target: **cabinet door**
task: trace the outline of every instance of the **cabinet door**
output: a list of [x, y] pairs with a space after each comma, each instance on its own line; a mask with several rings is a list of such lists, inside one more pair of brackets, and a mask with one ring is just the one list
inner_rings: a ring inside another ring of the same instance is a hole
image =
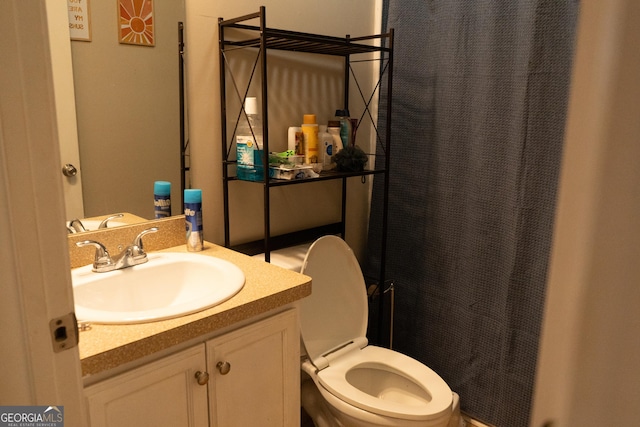
[[201, 427], [208, 426], [207, 387], [199, 385], [195, 377], [197, 371], [204, 371], [205, 363], [205, 355], [204, 344], [197, 346], [108, 379], [86, 388], [85, 392], [92, 427], [138, 427], [142, 426], [191, 427]]
[[300, 385], [299, 334], [296, 309], [292, 309], [207, 342], [207, 364], [211, 377], [209, 384], [209, 392], [211, 425], [220, 427], [273, 426], [281, 427], [299, 425], [300, 417], [299, 391]]

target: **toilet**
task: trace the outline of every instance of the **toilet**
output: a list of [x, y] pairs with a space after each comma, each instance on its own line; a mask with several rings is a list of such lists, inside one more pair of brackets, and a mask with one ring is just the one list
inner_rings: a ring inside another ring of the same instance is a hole
[[301, 271], [312, 278], [312, 295], [300, 301], [300, 326], [303, 351], [307, 354], [302, 359], [301, 368], [307, 378], [302, 382], [301, 397], [302, 406], [318, 427], [349, 426], [398, 426], [457, 427], [460, 422], [458, 397], [439, 375], [416, 360], [389, 349], [369, 345], [366, 336], [368, 312], [365, 282], [357, 259], [347, 244], [337, 236], [324, 236], [314, 242], [306, 254]]

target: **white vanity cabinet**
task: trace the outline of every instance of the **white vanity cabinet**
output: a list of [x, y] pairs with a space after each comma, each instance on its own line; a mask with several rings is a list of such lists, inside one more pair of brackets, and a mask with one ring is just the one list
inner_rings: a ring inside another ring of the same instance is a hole
[[193, 427], [204, 427], [209, 425], [208, 418], [207, 387], [199, 385], [195, 378], [195, 373], [205, 369], [205, 346], [201, 344], [196, 346], [100, 382], [84, 389], [92, 427], [184, 426]]
[[223, 427], [270, 426], [289, 426], [300, 425], [300, 405], [299, 401], [300, 385], [300, 343], [297, 316], [293, 309], [279, 315], [208, 341], [206, 344], [207, 364], [211, 377], [209, 384], [209, 402], [211, 426]]
[[[203, 343], [86, 387], [85, 392], [92, 427], [165, 426], [172, 427], [201, 426], [224, 427], [259, 425], [264, 426], [290, 426], [299, 424], [299, 334], [296, 310], [291, 309], [205, 341]], [[201, 386], [196, 377], [197, 372], [201, 372]], [[206, 384], [202, 374], [209, 376]]]

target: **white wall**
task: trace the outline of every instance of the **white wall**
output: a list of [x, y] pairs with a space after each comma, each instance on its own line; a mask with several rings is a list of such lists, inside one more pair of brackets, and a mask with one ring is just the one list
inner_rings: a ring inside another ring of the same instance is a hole
[[640, 309], [640, 157], [640, 3], [636, 0], [582, 1], [582, 3], [559, 197], [543, 334], [541, 344], [532, 426], [538, 427], [553, 419], [555, 427], [593, 427], [635, 425], [640, 417]]
[[[193, 187], [203, 189], [204, 226], [206, 239], [218, 243], [224, 242], [223, 225], [218, 43], [217, 23], [219, 16], [228, 19], [259, 11], [260, 5], [266, 5], [267, 27], [339, 36], [376, 34], [380, 32], [380, 9], [375, 1], [342, 0], [289, 2], [281, 0], [260, 1], [242, 0], [231, 2], [200, 0], [188, 0], [187, 5], [187, 74], [189, 99], [191, 159]], [[291, 68], [279, 62], [269, 76], [269, 97], [280, 100], [270, 108], [270, 146], [275, 150], [286, 149], [286, 128], [301, 123], [303, 113], [316, 113], [320, 123], [326, 122], [340, 105], [336, 105], [342, 99], [333, 95], [333, 81], [321, 71], [324, 59], [317, 63], [318, 70], [306, 68], [304, 72], [295, 71], [304, 64], [298, 63]], [[316, 225], [326, 220], [330, 222], [340, 219], [340, 205], [326, 196], [338, 193], [340, 186], [338, 181], [330, 183], [320, 183], [276, 189], [272, 194], [273, 234], [279, 234], [300, 227]], [[262, 186], [236, 182], [232, 196], [232, 243], [260, 238], [263, 229], [262, 212]], [[359, 179], [351, 179], [349, 185], [350, 194], [354, 196], [348, 212], [347, 239], [357, 253], [361, 253], [366, 239], [370, 185], [361, 184]], [[300, 96], [298, 89], [306, 92], [311, 96]], [[322, 84], [328, 84], [329, 90], [322, 92]], [[304, 61], [313, 60], [306, 55]]]

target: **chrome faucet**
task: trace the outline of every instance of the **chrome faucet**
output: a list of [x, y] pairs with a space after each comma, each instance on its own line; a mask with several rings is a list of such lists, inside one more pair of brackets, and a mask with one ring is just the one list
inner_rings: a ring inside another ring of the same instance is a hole
[[80, 219], [75, 219], [71, 220], [67, 228], [68, 233], [74, 233], [87, 231]]
[[[68, 234], [87, 231], [84, 225], [81, 220], [76, 218], [71, 221], [67, 227]], [[107, 225], [109, 221], [117, 218], [121, 218], [125, 215], [122, 213], [118, 213], [120, 214], [115, 214], [108, 217], [103, 220], [99, 225], [97, 229], [103, 229], [107, 228]]]
[[107, 227], [107, 223], [114, 219], [121, 218], [125, 215], [123, 213], [119, 213], [117, 214], [116, 214], [109, 216], [102, 220], [98, 227], [98, 229], [108, 228]]
[[112, 258], [104, 245], [96, 241], [90, 240], [83, 241], [75, 243], [78, 247], [89, 246], [93, 246], [96, 248], [94, 261], [92, 271], [99, 273], [107, 272], [125, 268], [144, 263], [148, 261], [147, 255], [144, 251], [142, 237], [147, 234], [159, 231], [157, 227], [146, 229], [136, 236], [133, 243], [126, 248], [118, 255]]

